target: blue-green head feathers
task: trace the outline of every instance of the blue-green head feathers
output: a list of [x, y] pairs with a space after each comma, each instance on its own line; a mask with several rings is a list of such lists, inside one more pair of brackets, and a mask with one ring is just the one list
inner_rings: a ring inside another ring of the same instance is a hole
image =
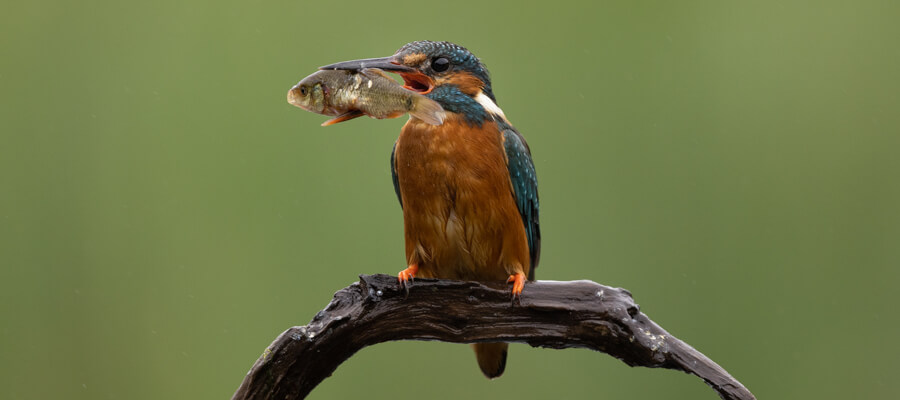
[[[496, 102], [491, 86], [490, 75], [483, 63], [473, 54], [463, 47], [450, 42], [422, 41], [417, 41], [406, 44], [398, 50], [395, 56], [401, 59], [409, 55], [421, 54], [426, 57], [419, 68], [422, 72], [431, 75], [450, 74], [463, 71], [470, 73], [482, 81], [484, 85], [482, 92]], [[441, 58], [446, 58], [450, 63], [447, 69], [435, 68], [434, 62]]]

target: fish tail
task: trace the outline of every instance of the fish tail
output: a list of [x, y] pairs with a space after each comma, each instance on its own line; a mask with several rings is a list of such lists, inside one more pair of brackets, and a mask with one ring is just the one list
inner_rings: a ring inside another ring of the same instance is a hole
[[446, 115], [444, 110], [440, 104], [433, 100], [418, 94], [414, 100], [414, 107], [408, 112], [413, 116], [431, 125], [442, 125]]

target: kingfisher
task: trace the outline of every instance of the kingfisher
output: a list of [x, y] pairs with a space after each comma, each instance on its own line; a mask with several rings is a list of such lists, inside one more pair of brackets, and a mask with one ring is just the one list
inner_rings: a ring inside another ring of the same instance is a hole
[[[448, 114], [441, 125], [432, 125], [412, 116], [403, 127], [392, 151], [390, 160], [393, 185], [403, 213], [407, 267], [398, 274], [399, 283], [405, 287], [416, 277], [482, 281], [505, 281], [512, 284], [511, 295], [514, 301], [522, 294], [526, 280], [534, 280], [540, 253], [539, 201], [535, 169], [529, 147], [524, 138], [511, 124], [497, 103], [486, 66], [466, 48], [449, 42], [417, 41], [402, 46], [393, 56], [347, 61], [324, 66], [319, 69], [360, 70], [366, 68], [375, 68], [399, 74], [403, 79], [405, 88], [424, 95], [440, 104]], [[481, 371], [491, 380], [504, 372], [508, 350], [508, 343], [477, 343], [472, 345]]]

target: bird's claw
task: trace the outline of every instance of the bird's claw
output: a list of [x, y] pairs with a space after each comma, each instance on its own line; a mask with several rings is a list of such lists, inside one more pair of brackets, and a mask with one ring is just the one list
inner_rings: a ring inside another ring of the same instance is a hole
[[519, 302], [521, 294], [523, 291], [526, 279], [525, 273], [518, 272], [508, 278], [507, 283], [514, 283], [511, 292], [511, 304], [515, 304]]
[[411, 283], [414, 279], [418, 271], [418, 264], [411, 264], [407, 268], [403, 270], [398, 273], [398, 281], [401, 287], [408, 297], [409, 287]]

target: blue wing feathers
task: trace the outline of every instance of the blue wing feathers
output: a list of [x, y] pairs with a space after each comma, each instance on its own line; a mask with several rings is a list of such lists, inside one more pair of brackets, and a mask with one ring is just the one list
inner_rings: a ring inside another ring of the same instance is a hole
[[528, 278], [534, 280], [534, 270], [538, 264], [540, 256], [541, 237], [539, 219], [539, 200], [537, 188], [537, 181], [535, 169], [528, 145], [520, 134], [509, 127], [503, 131], [504, 145], [507, 157], [507, 165], [519, 212], [522, 218], [528, 240], [531, 262]]
[[396, 148], [396, 141], [391, 152], [390, 160], [391, 168], [392, 181], [396, 195], [402, 209], [403, 205], [401, 195], [399, 184], [399, 179], [397, 174], [395, 158]]

